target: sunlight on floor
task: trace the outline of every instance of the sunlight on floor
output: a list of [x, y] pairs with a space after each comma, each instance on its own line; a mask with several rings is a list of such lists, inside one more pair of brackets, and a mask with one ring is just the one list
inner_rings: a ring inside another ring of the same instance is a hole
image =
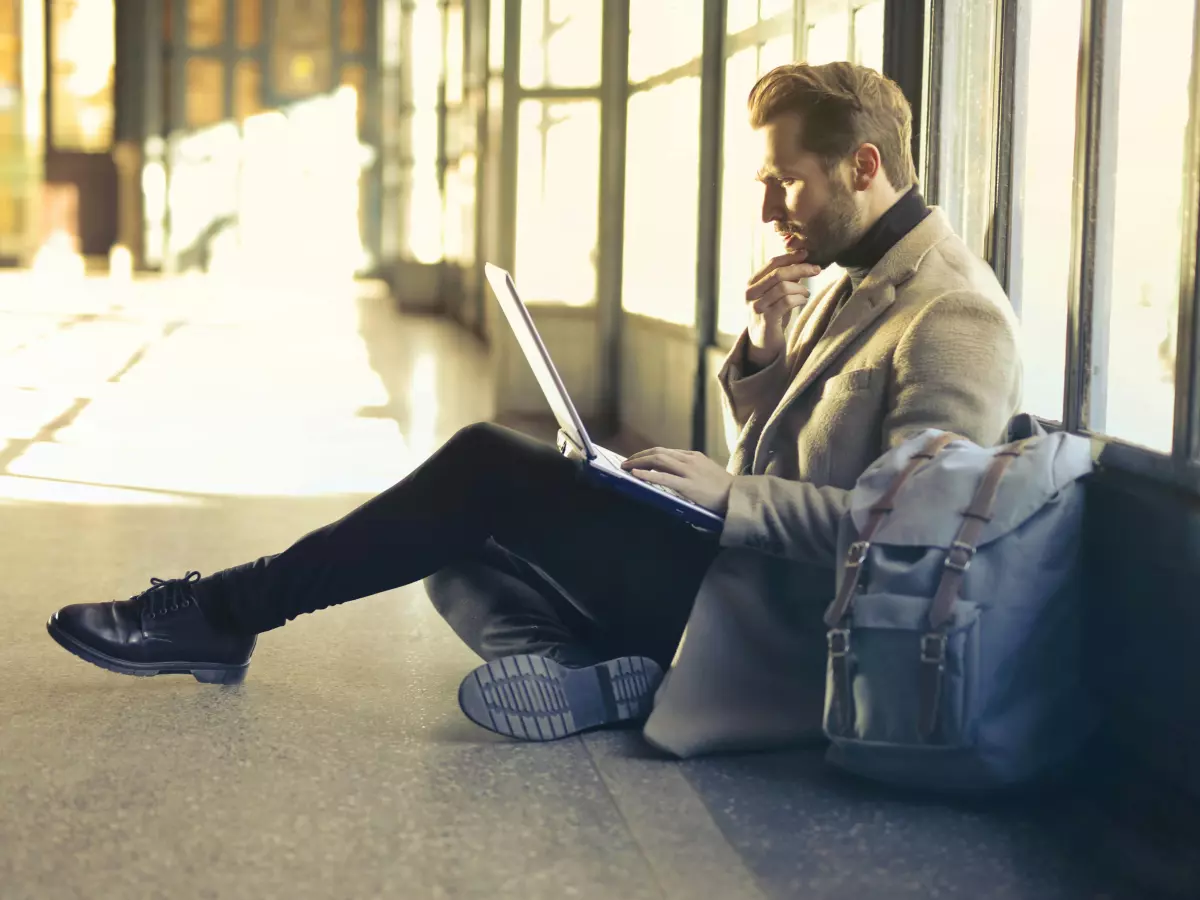
[[[152, 504], [183, 501], [181, 494], [270, 496], [377, 492], [393, 484], [434, 448], [438, 409], [437, 364], [432, 352], [413, 355], [408, 397], [392, 398], [370, 363], [367, 344], [360, 333], [358, 301], [388, 303], [377, 284], [306, 285], [266, 280], [192, 277], [149, 280], [74, 279], [68, 292], [62, 275], [5, 275], [0, 296], [0, 437], [7, 440], [5, 477], [0, 477], [0, 500], [75, 503]], [[395, 418], [365, 411], [399, 406], [408, 414], [404, 432]]]

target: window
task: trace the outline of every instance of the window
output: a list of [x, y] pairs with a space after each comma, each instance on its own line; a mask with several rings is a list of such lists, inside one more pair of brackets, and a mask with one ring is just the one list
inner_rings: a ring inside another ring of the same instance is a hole
[[1013, 205], [1011, 235], [1017, 250], [1010, 256], [1009, 295], [1020, 317], [1024, 383], [1023, 409], [1050, 420], [1062, 421], [1066, 358], [1068, 296], [1071, 276], [1073, 181], [1078, 54], [1066, 48], [1077, 48], [1080, 36], [1082, 0], [1041, 0], [1028, 5], [1027, 41], [1018, 45], [1016, 107], [1023, 112], [1014, 118]]
[[[1159, 0], [1152, 4], [1125, 3], [1120, 12], [1119, 34], [1106, 38], [1119, 44], [1119, 80], [1114, 123], [1101, 126], [1115, 137], [1115, 170], [1112, 174], [1112, 220], [1099, 226], [1111, 229], [1111, 252], [1097, 257], [1097, 291], [1108, 289], [1107, 303], [1097, 302], [1092, 363], [1105, 359], [1093, 373], [1090, 428], [1156, 450], [1170, 452], [1173, 436], [1176, 327], [1180, 287], [1185, 141], [1189, 118], [1189, 95], [1195, 0]], [[1103, 308], [1108, 307], [1108, 321], [1099, 320]], [[1148, 190], [1147, 177], [1155, 184]]]
[[874, 0], [854, 10], [853, 17], [852, 59], [856, 64], [866, 66], [882, 72], [883, 68], [883, 57], [885, 5], [884, 0]]
[[757, 79], [775, 67], [796, 61], [794, 4], [763, 1], [759, 20], [746, 26], [746, 9], [732, 1], [728, 7], [722, 164], [717, 331], [727, 335], [738, 334], [745, 326], [745, 292], [748, 278], [780, 249], [772, 228], [761, 222], [762, 192], [754, 177], [761, 164], [761, 143], [748, 121], [747, 98]]
[[839, 10], [811, 20], [806, 29], [807, 34], [804, 58], [806, 62], [816, 65], [847, 59], [850, 33], [850, 20], [845, 10]]
[[57, 150], [93, 153], [109, 152], [112, 143], [114, 119], [115, 11], [113, 0], [79, 3], [74, 0], [53, 0], [51, 5], [50, 70], [51, 145]]
[[410, 13], [409, 37], [410, 81], [412, 111], [408, 115], [408, 131], [411, 165], [407, 175], [407, 220], [406, 224], [407, 254], [417, 262], [432, 263], [441, 259], [443, 254], [442, 200], [439, 189], [437, 165], [438, 153], [438, 86], [442, 69], [442, 13], [437, 0], [422, 0]]
[[586, 305], [594, 302], [596, 285], [596, 248], [598, 228], [600, 118], [597, 100], [554, 102], [525, 99], [519, 109], [516, 244], [515, 273], [526, 301], [559, 302], [571, 305]]
[[[683, 0], [634, 0], [630, 8], [631, 24], [629, 78], [634, 82], [628, 102], [626, 158], [622, 305], [626, 311], [685, 325], [695, 323], [700, 119], [700, 61], [703, 17], [696, 6]], [[635, 83], [658, 76], [670, 71], [672, 80], [640, 87]]]
[[943, 208], [955, 230], [981, 258], [987, 255], [995, 204], [994, 159], [995, 148], [996, 40], [997, 0], [944, 0], [943, 43], [941, 50], [941, 127], [935, 129], [936, 201]]
[[623, 270], [623, 306], [627, 311], [686, 325], [695, 323], [696, 251], [699, 155], [700, 78], [688, 77], [630, 96], [628, 109]]
[[591, 0], [523, 0], [521, 7], [522, 26], [520, 80], [524, 88], [556, 87], [594, 87], [600, 83], [602, 3]]
[[633, 0], [630, 4], [630, 28], [628, 78], [631, 83], [636, 84], [658, 74], [688, 63], [700, 55], [702, 43], [703, 17], [695, 0]]

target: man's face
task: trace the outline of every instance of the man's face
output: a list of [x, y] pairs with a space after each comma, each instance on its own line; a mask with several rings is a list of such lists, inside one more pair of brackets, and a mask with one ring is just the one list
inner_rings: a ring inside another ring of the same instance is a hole
[[757, 175], [764, 188], [762, 219], [764, 223], [773, 223], [784, 241], [787, 253], [807, 250], [807, 262], [827, 267], [862, 236], [862, 215], [849, 182], [848, 166], [844, 163], [827, 173], [819, 157], [802, 149], [802, 119], [798, 114], [786, 113], [775, 117], [757, 131], [764, 143], [763, 167]]

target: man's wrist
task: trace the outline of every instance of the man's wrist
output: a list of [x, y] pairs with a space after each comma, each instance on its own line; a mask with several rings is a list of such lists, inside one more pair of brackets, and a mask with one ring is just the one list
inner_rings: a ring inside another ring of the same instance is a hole
[[769, 344], [760, 348], [748, 340], [745, 346], [743, 364], [743, 372], [745, 376], [752, 375], [766, 368], [778, 358], [782, 351], [782, 344], [775, 346]]

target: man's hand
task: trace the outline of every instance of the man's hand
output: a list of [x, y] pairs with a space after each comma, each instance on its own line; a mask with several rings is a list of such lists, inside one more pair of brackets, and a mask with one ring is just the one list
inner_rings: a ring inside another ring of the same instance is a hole
[[631, 455], [621, 466], [642, 480], [670, 488], [697, 504], [723, 516], [727, 512], [729, 496], [733, 478], [723, 467], [698, 451], [653, 448]]
[[796, 253], [775, 257], [751, 279], [746, 293], [749, 345], [747, 351], [750, 363], [758, 369], [770, 364], [784, 350], [785, 342], [784, 326], [790, 310], [804, 306], [808, 302], [810, 291], [799, 282], [817, 275], [822, 270], [819, 266], [806, 264], [807, 251], [803, 250]]

